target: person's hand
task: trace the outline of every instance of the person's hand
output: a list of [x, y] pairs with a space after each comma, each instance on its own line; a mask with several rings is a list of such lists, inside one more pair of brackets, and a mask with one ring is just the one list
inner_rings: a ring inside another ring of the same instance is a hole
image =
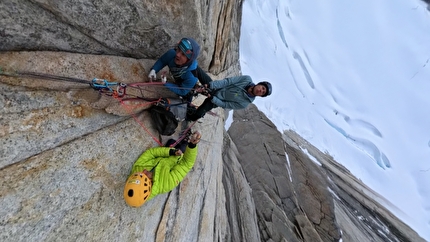
[[209, 89], [207, 84], [204, 84], [204, 86], [200, 86], [194, 90], [196, 91], [196, 92], [209, 97], [211, 96], [210, 91], [210, 89]]
[[177, 156], [181, 156], [183, 154], [181, 150], [179, 149], [175, 149], [175, 155]]
[[195, 132], [190, 136], [189, 141], [190, 143], [195, 144], [199, 143], [201, 136], [201, 134], [197, 131]]
[[150, 81], [155, 81], [156, 79], [156, 73], [154, 69], [151, 69], [150, 73], [149, 73], [148, 77]]
[[161, 74], [161, 79], [162, 83], [166, 83], [167, 82], [167, 78], [165, 74], [163, 74], [165, 73]]
[[195, 90], [197, 93], [201, 93], [204, 92], [205, 88], [204, 86], [200, 86], [195, 89]]

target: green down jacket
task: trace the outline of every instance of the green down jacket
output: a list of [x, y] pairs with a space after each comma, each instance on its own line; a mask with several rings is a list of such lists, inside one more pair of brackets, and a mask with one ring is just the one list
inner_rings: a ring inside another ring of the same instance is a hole
[[169, 151], [173, 148], [165, 147], [156, 147], [146, 150], [133, 165], [130, 175], [136, 172], [141, 172], [145, 169], [153, 172], [153, 177], [152, 182], [153, 182], [151, 194], [148, 200], [152, 199], [156, 195], [168, 192], [172, 190], [183, 180], [186, 175], [192, 168], [195, 162], [197, 154], [197, 146], [191, 149], [188, 145], [183, 155], [179, 156], [169, 156]]

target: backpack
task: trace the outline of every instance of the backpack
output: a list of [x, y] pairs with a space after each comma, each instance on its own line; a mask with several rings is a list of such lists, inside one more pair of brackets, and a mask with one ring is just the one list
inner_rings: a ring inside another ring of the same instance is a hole
[[150, 112], [153, 123], [158, 132], [162, 135], [170, 136], [170, 135], [174, 134], [176, 129], [178, 125], [178, 121], [173, 113], [168, 110], [168, 108], [161, 106], [155, 105], [150, 108]]
[[177, 127], [179, 122], [186, 120], [187, 113], [194, 112], [197, 107], [190, 105], [185, 101], [181, 99], [163, 98], [153, 106], [149, 109], [154, 124], [156, 128], [160, 134], [168, 136], [172, 135]]
[[180, 99], [176, 99], [168, 98], [170, 99], [165, 98], [163, 104], [164, 102], [164, 105], [176, 118], [179, 122], [183, 121], [185, 119], [187, 112], [188, 106], [187, 102], [184, 101]]

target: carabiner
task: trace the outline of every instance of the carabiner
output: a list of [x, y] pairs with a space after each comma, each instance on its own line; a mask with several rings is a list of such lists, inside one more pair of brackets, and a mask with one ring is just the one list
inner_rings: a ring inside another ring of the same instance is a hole
[[123, 83], [119, 83], [117, 87], [117, 93], [118, 97], [123, 97], [126, 93], [126, 88], [127, 84]]

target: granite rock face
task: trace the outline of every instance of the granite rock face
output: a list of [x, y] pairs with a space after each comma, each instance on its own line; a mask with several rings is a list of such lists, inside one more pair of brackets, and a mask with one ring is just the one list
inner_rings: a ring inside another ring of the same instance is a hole
[[137, 58], [142, 59], [156, 59], [183, 37], [193, 37], [201, 45], [200, 64], [204, 69], [210, 69], [212, 73], [220, 73], [233, 65], [237, 65], [238, 51], [238, 42], [241, 18], [241, 0], [206, 1], [192, 0], [186, 0], [179, 3], [165, 0], [159, 1], [146, 1], [130, 0], [124, 1], [106, 0], [102, 1], [94, 0], [53, 1], [41, 0], [28, 1], [24, 0], [2, 0], [0, 4], [0, 51], [57, 51], [77, 53], [111, 55]]
[[263, 241], [337, 241], [341, 239], [345, 241], [424, 241], [419, 235], [377, 202], [383, 198], [363, 184], [328, 155], [323, 153], [292, 131], [285, 131], [283, 135], [277, 131], [272, 122], [252, 104], [247, 109], [234, 112], [234, 121], [231, 125], [228, 133], [237, 148], [240, 155], [238, 159], [243, 169], [246, 178], [250, 185], [256, 209], [258, 223]]
[[[160, 195], [138, 209], [127, 207], [122, 196], [123, 186], [133, 164], [143, 151], [167, 141], [168, 137], [158, 135], [147, 110], [134, 115], [118, 115], [115, 110], [127, 108], [113, 97], [103, 95], [86, 85], [69, 82], [0, 76], [1, 142], [0, 174], [2, 181], [0, 188], [1, 241], [100, 241], [217, 241], [228, 237], [224, 191], [221, 183], [223, 170], [222, 161], [223, 117], [208, 116], [204, 122], [193, 126], [203, 134], [195, 166], [182, 183], [172, 192]], [[75, 69], [80, 71], [80, 78], [104, 75], [133, 82], [140, 81], [142, 77], [139, 72], [140, 60], [113, 56], [99, 56], [54, 52], [0, 52], [0, 63], [7, 63], [9, 67], [32, 68], [27, 63], [28, 58], [33, 60], [38, 69], [64, 76], [71, 74]], [[90, 65], [95, 59], [102, 60], [100, 65]], [[97, 106], [103, 97], [108, 105]], [[179, 131], [172, 138], [179, 137]], [[213, 145], [217, 139], [219, 145]]]
[[[234, 112], [234, 122], [228, 132], [224, 128], [225, 112], [215, 108], [215, 116], [207, 115], [192, 127], [203, 134], [195, 166], [178, 187], [169, 193], [160, 195], [138, 209], [127, 207], [122, 196], [124, 183], [134, 162], [144, 150], [164, 143], [169, 137], [158, 135], [147, 110], [151, 103], [122, 103], [114, 97], [102, 94], [79, 82], [43, 79], [17, 74], [21, 72], [34, 72], [83, 80], [97, 78], [126, 83], [145, 82], [150, 68], [157, 58], [183, 37], [194, 37], [203, 47], [198, 64], [216, 78], [240, 74], [238, 55], [242, 0], [208, 1], [115, 1], [111, 0], [91, 1], [2, 0], [0, 4], [0, 67], [0, 76], [0, 211], [0, 241], [319, 241], [412, 241], [423, 241], [417, 234], [374, 201], [376, 194], [358, 181], [330, 157], [320, 152], [293, 132], [279, 133], [271, 122], [251, 104], [248, 109]], [[144, 91], [148, 97], [177, 97], [172, 93], [158, 87]], [[187, 125], [182, 123], [172, 138], [178, 137], [180, 129]], [[199, 105], [204, 97], [198, 97], [194, 102]], [[304, 149], [315, 158], [310, 159]]]

